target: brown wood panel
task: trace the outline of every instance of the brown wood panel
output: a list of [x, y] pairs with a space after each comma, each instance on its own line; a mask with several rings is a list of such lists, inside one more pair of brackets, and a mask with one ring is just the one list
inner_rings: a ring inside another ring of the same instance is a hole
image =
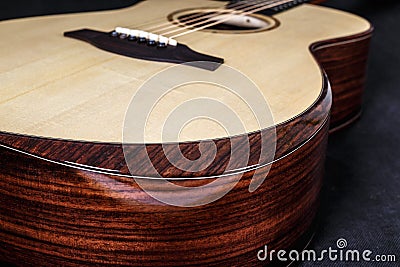
[[[220, 200], [204, 206], [192, 208], [174, 207], [157, 202], [143, 192], [131, 178], [115, 177], [58, 165], [3, 148], [1, 148], [0, 211], [0, 260], [22, 265], [35, 265], [80, 266], [88, 264], [127, 264], [139, 266], [151, 266], [205, 265], [247, 264], [252, 265], [259, 264], [256, 253], [259, 248], [267, 243], [271, 249], [290, 248], [309, 229], [317, 210], [317, 201], [322, 181], [328, 125], [327, 120], [315, 136], [293, 153], [274, 163], [265, 181], [255, 193], [249, 193], [248, 188], [253, 172], [247, 172], [233, 190]], [[183, 180], [180, 185], [193, 186], [199, 182], [192, 180]], [[258, 175], [266, 175], [262, 170]]]
[[370, 40], [372, 39], [373, 27], [368, 31], [352, 37], [321, 42], [313, 45], [312, 49], [318, 61], [327, 74], [331, 85], [333, 97], [333, 104], [331, 114], [331, 132], [338, 130], [350, 124], [361, 115], [362, 103], [367, 73], [367, 66]]

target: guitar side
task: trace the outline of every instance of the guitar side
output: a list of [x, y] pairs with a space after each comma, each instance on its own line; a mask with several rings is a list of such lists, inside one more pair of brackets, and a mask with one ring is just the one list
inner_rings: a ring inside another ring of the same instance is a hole
[[332, 87], [333, 101], [331, 114], [330, 133], [340, 130], [345, 127], [350, 125], [361, 116], [365, 84], [367, 76], [367, 68], [370, 43], [373, 32], [372, 26], [370, 29], [357, 35], [352, 36], [335, 40], [326, 41], [315, 43], [311, 48], [315, 56], [324, 70], [327, 74]]

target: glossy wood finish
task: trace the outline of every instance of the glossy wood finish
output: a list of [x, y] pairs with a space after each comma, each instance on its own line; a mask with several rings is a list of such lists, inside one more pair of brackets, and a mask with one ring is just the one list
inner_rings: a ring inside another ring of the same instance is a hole
[[[179, 143], [180, 151], [174, 150], [175, 144], [126, 145], [129, 154], [135, 155], [129, 161], [130, 170], [128, 168], [121, 144], [81, 142], [33, 137], [4, 133], [0, 133], [0, 142], [7, 147], [28, 153], [37, 157], [68, 165], [77, 164], [81, 167], [92, 169], [101, 168], [104, 172], [119, 175], [132, 175], [140, 177], [154, 177], [153, 167], [157, 169], [157, 176], [171, 178], [180, 177], [184, 178], [217, 176], [229, 172], [234, 172], [238, 169], [268, 164], [272, 158], [278, 159], [283, 157], [297, 149], [316, 133], [324, 124], [331, 106], [331, 91], [325, 90], [311, 108], [307, 110], [302, 114], [285, 123], [266, 129], [261, 134], [259, 131], [246, 135], [214, 140], [210, 140], [204, 143], [213, 143], [217, 148], [217, 153], [212, 163], [206, 169], [196, 172], [185, 172], [171, 164], [165, 155], [164, 151], [171, 151], [176, 154], [181, 153], [187, 158], [194, 160], [200, 156], [197, 142]], [[250, 158], [241, 157], [231, 157], [231, 150], [236, 151], [234, 155], [240, 154], [246, 141], [250, 144]], [[267, 147], [275, 146], [276, 141], [276, 151], [270, 150], [276, 155], [260, 155], [261, 144]], [[327, 78], [323, 87], [328, 88]], [[147, 157], [151, 157], [151, 162], [146, 162]]]
[[[188, 265], [249, 266], [262, 265], [257, 259], [257, 250], [267, 243], [270, 249], [289, 248], [309, 230], [317, 210], [319, 192], [321, 188], [328, 128], [326, 120], [320, 130], [297, 150], [274, 163], [266, 180], [256, 192], [249, 194], [248, 187], [253, 172], [247, 172], [231, 192], [216, 202], [196, 208], [178, 208], [159, 203], [147, 195], [129, 178], [111, 176], [58, 165], [6, 149], [1, 148], [0, 211], [0, 260], [20, 265], [31, 265], [80, 266], [88, 264], [109, 265], [126, 264], [138, 266], [179, 266]], [[179, 183], [186, 186], [195, 186], [202, 181], [184, 180]], [[223, 178], [229, 183], [233, 176]]]
[[[275, 159], [268, 174], [269, 167], [268, 162], [260, 162], [256, 178], [267, 178], [253, 194], [248, 189], [254, 170], [237, 173], [234, 169], [259, 164], [260, 139], [263, 135], [268, 143], [271, 129], [265, 129], [262, 135], [258, 132], [229, 139], [225, 138], [213, 140], [219, 149], [214, 162], [203, 171], [192, 173], [183, 172], [168, 164], [159, 144], [148, 145], [144, 150], [139, 147], [131, 147], [139, 167], [132, 174], [140, 176], [150, 175], [149, 167], [138, 164], [148, 152], [159, 174], [164, 177], [181, 177], [177, 184], [190, 187], [208, 183], [209, 179], [192, 180], [188, 178], [217, 175], [230, 171], [228, 176], [218, 178], [229, 184], [239, 175], [243, 175], [235, 188], [218, 201], [198, 207], [190, 208], [170, 206], [155, 200], [145, 193], [129, 175], [120, 144], [81, 142], [41, 138], [5, 133], [0, 133], [0, 253], [0, 260], [22, 266], [31, 265], [71, 266], [96, 265], [173, 266], [193, 265], [202, 266], [260, 266], [268, 263], [257, 261], [257, 251], [265, 245], [274, 250], [304, 247], [318, 208], [318, 200], [323, 178], [324, 161], [329, 128], [329, 116], [332, 100], [331, 92], [326, 78], [323, 74], [323, 87], [320, 95], [310, 107], [298, 116], [276, 126], [277, 146]], [[311, 50], [324, 66], [328, 66], [329, 51], [336, 54], [346, 46], [343, 42], [360, 36], [353, 36], [324, 42], [323, 51], [320, 43], [312, 46]], [[249, 162], [237, 161], [232, 169], [226, 170], [231, 145], [240, 151], [240, 145], [245, 139], [250, 141], [252, 156]], [[198, 157], [198, 147], [195, 141], [179, 144], [185, 156], [190, 159]], [[105, 169], [100, 173], [97, 168]]]
[[361, 115], [363, 94], [366, 80], [368, 56], [369, 52], [369, 46], [373, 31], [373, 27], [371, 29], [358, 35], [347, 38], [343, 38], [339, 40], [333, 40], [316, 43], [312, 47], [315, 56], [320, 63], [327, 74], [332, 87], [333, 99], [333, 105], [331, 113], [331, 132], [338, 130], [350, 124]]

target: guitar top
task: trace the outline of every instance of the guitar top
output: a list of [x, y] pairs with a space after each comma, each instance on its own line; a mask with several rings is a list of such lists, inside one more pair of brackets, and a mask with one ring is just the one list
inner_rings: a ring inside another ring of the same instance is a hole
[[[209, 120], [198, 120], [186, 126], [178, 137], [170, 137], [167, 141], [189, 141], [222, 138], [252, 132], [285, 122], [301, 114], [313, 105], [320, 95], [323, 87], [323, 77], [319, 66], [309, 51], [310, 45], [319, 41], [354, 35], [369, 30], [370, 24], [362, 18], [332, 9], [304, 4], [272, 16], [250, 15], [249, 19], [254, 19], [254, 28], [246, 30], [240, 29], [226, 31], [215, 29], [201, 29], [185, 34], [181, 25], [174, 25], [171, 21], [187, 15], [188, 11], [207, 12], [224, 9], [227, 3], [214, 1], [176, 1], [148, 0], [123, 10], [19, 19], [0, 22], [0, 34], [4, 37], [0, 45], [0, 128], [3, 132], [41, 137], [92, 142], [119, 143], [123, 142], [123, 128], [125, 116], [132, 99], [143, 83], [158, 73], [185, 61], [185, 52], [178, 52], [185, 47], [193, 52], [189, 61], [211, 58], [233, 68], [249, 78], [259, 89], [271, 109], [273, 120], [261, 125], [254, 119], [251, 109], [235, 95], [222, 88], [208, 84], [187, 85], [177, 88], [164, 96], [149, 116], [146, 131], [146, 143], [163, 143], [162, 124], [178, 104], [197, 97], [211, 97], [235, 110], [243, 123], [244, 129], [236, 129], [228, 134], [224, 128]], [[117, 28], [146, 31], [152, 34], [166, 33], [167, 37], [177, 35], [172, 39], [164, 39], [178, 42], [176, 46], [169, 45], [165, 48], [149, 47], [145, 44], [128, 44], [129, 40], [112, 39], [107, 35]], [[81, 40], [89, 37], [77, 36], [76, 32], [85, 29], [105, 35], [107, 47]], [[124, 55], [119, 43], [137, 48], [132, 57]], [[108, 42], [115, 42], [118, 46], [112, 51]], [[144, 141], [135, 139], [129, 141], [135, 143]], [[223, 72], [222, 68], [217, 68], [214, 72]], [[168, 51], [175, 50], [174, 58]], [[154, 52], [155, 61], [150, 58]]]

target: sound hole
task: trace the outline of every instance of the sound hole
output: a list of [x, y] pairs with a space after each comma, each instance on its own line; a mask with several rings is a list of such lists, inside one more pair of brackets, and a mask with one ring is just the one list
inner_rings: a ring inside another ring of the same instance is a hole
[[248, 15], [232, 14], [228, 10], [208, 9], [193, 9], [191, 10], [184, 10], [173, 13], [168, 17], [171, 22], [179, 26], [194, 29], [198, 29], [206, 31], [225, 33], [248, 33], [269, 30], [277, 27], [279, 23], [277, 20], [271, 17], [255, 14]]

